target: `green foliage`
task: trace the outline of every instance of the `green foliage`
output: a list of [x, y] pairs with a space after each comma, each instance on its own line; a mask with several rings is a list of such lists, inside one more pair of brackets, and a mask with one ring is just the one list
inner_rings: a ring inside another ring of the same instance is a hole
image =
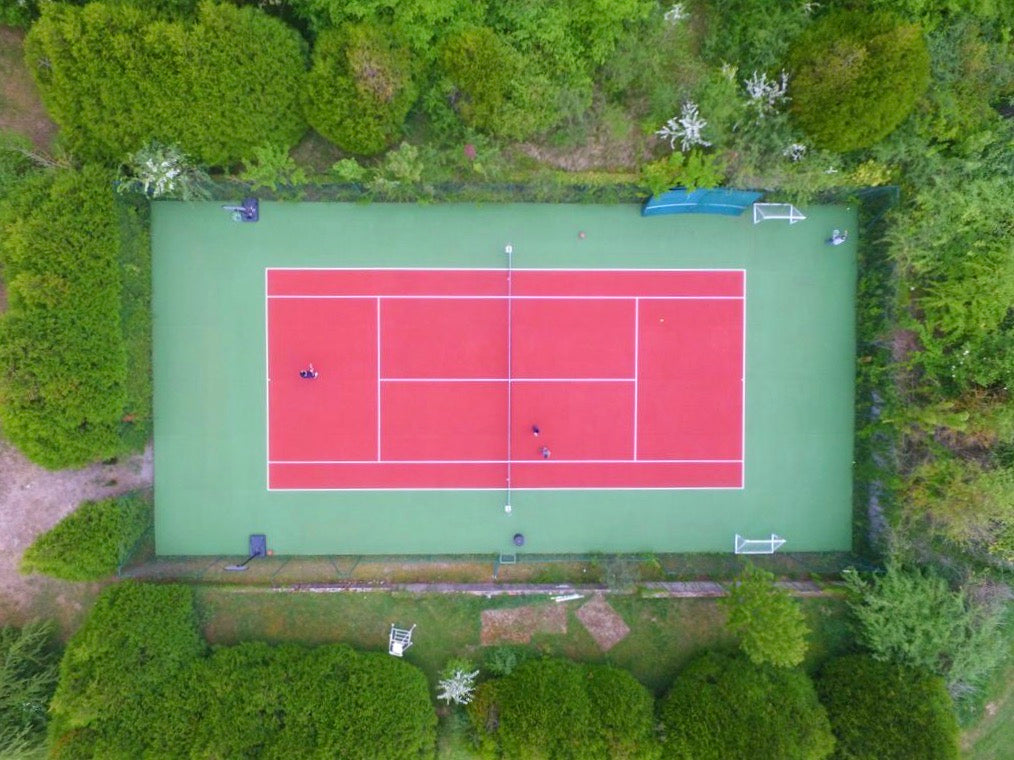
[[723, 168], [718, 157], [712, 154], [707, 154], [697, 148], [686, 154], [675, 152], [642, 167], [642, 182], [652, 195], [656, 195], [678, 186], [690, 191], [702, 188], [714, 188], [721, 184], [723, 177]]
[[305, 170], [294, 161], [287, 148], [268, 145], [256, 148], [251, 159], [246, 160], [246, 170], [239, 176], [242, 180], [248, 182], [253, 190], [268, 189], [275, 193], [296, 188], [308, 182], [308, 176]]
[[728, 612], [728, 627], [740, 637], [740, 647], [756, 666], [766, 663], [781, 667], [790, 667], [802, 663], [806, 653], [809, 630], [800, 607], [787, 591], [775, 587], [775, 575], [752, 564], [747, 564], [728, 591], [728, 596], [720, 600]]
[[0, 25], [16, 27], [28, 27], [39, 15], [39, 6], [37, 0], [0, 0]]
[[110, 175], [96, 168], [40, 175], [25, 182], [9, 200], [0, 218], [0, 251], [10, 308], [0, 319], [0, 420], [6, 437], [34, 461], [50, 468], [79, 466], [115, 455], [120, 450], [119, 427], [125, 404], [124, 382], [126, 371], [124, 347], [120, 328], [121, 292], [118, 268], [119, 238]]
[[959, 145], [973, 141], [979, 132], [998, 123], [1001, 117], [991, 104], [1014, 91], [1014, 53], [1008, 39], [967, 15], [960, 15], [949, 20], [928, 35], [928, 45], [931, 61], [933, 83], [920, 110], [920, 130], [933, 140], [950, 142]]
[[771, 71], [783, 61], [790, 45], [808, 23], [808, 16], [803, 3], [796, 0], [711, 0], [707, 4], [707, 30], [701, 43], [702, 55], [714, 65], [728, 63], [736, 66], [742, 71]]
[[925, 670], [944, 677], [953, 694], [961, 695], [973, 690], [999, 665], [1004, 655], [1004, 644], [1000, 632], [1003, 609], [972, 604], [961, 591], [952, 591], [944, 579], [929, 571], [907, 570], [891, 562], [884, 573], [866, 581], [852, 569], [844, 574], [846, 583], [855, 596], [850, 606], [858, 624], [858, 639], [878, 659]]
[[121, 193], [138, 192], [150, 198], [178, 198], [185, 201], [209, 198], [208, 187], [211, 179], [203, 169], [192, 164], [186, 155], [176, 146], [166, 146], [154, 141], [147, 144], [133, 154], [121, 168], [121, 177], [116, 190]]
[[1014, 562], [1014, 467], [984, 469], [974, 461], [947, 457], [928, 461], [914, 470], [909, 477], [906, 490], [905, 517], [913, 523], [921, 521], [930, 534], [939, 535], [967, 551], [977, 553], [985, 552], [1004, 563]]
[[26, 551], [21, 562], [21, 573], [40, 573], [71, 581], [98, 580], [114, 573], [151, 524], [152, 508], [150, 494], [136, 493], [117, 498], [84, 503], [49, 530], [36, 538]]
[[6, 627], [0, 628], [0, 757], [10, 758], [25, 757], [32, 751], [40, 747], [45, 738], [48, 705], [56, 686], [59, 668], [59, 652], [54, 643], [54, 626], [47, 622], [32, 622], [22, 628]]
[[94, 746], [95, 756], [116, 757], [140, 757], [148, 738], [148, 726], [161, 701], [162, 691], [174, 676], [194, 663], [205, 648], [198, 631], [191, 589], [183, 586], [142, 584], [127, 581], [107, 588], [98, 598], [89, 616], [69, 641], [60, 666], [60, 681], [52, 701], [51, 735], [58, 745], [65, 733], [87, 729], [87, 743]]
[[482, 666], [485, 671], [494, 676], [509, 676], [519, 664], [536, 657], [536, 653], [529, 647], [510, 645], [502, 645], [485, 648]]
[[817, 680], [818, 693], [827, 710], [838, 745], [836, 757], [852, 760], [958, 760], [958, 727], [951, 700], [943, 680], [925, 671], [876, 660], [868, 655], [850, 655], [832, 660], [823, 667]]
[[695, 659], [682, 671], [659, 707], [665, 757], [681, 760], [749, 760], [753, 758], [782, 758], [786, 760], [819, 760], [830, 755], [834, 747], [834, 739], [826, 711], [820, 703], [810, 678], [800, 670], [754, 665], [744, 658], [710, 653]]
[[345, 150], [364, 155], [380, 153], [398, 138], [409, 110], [417, 97], [409, 51], [397, 38], [391, 28], [372, 23], [355, 25], [323, 32], [318, 38], [313, 52], [311, 69], [306, 79], [304, 98], [305, 111], [310, 124], [323, 136]]
[[264, 143], [292, 146], [306, 130], [297, 99], [304, 73], [305, 45], [294, 30], [256, 9], [204, 2], [195, 22], [156, 20], [137, 7], [121, 4], [93, 3], [81, 8], [49, 2], [25, 42], [26, 61], [52, 118], [61, 126], [68, 146], [82, 158], [116, 164], [152, 140], [176, 145], [203, 165], [224, 165], [241, 159]]
[[536, 120], [536, 102], [545, 83], [526, 75], [527, 66], [522, 56], [493, 30], [487, 27], [465, 27], [445, 38], [438, 62], [439, 70], [443, 78], [440, 88], [441, 98], [451, 105], [465, 124], [493, 135], [516, 139], [528, 137], [544, 125]]
[[17, 133], [5, 130], [0, 130], [0, 201], [14, 190], [23, 179], [39, 169], [39, 163], [32, 158], [34, 151], [32, 144], [28, 139]]
[[597, 83], [608, 97], [623, 103], [633, 113], [654, 129], [672, 116], [675, 105], [691, 98], [698, 84], [706, 75], [706, 67], [695, 53], [696, 42], [689, 24], [685, 22], [670, 24], [663, 19], [664, 7], [656, 6], [648, 17], [640, 22], [626, 25], [617, 42], [615, 49], [605, 62], [597, 76]]
[[910, 325], [920, 338], [922, 350], [912, 357], [912, 362], [923, 370], [923, 390], [937, 397], [951, 397], [976, 387], [1002, 387], [1014, 383], [1014, 296], [1014, 257], [1010, 253], [1009, 241], [1014, 234], [1014, 209], [1008, 199], [1014, 191], [1014, 164], [1010, 150], [999, 147], [976, 158], [974, 166], [965, 168], [953, 162], [932, 164], [932, 176], [926, 178], [887, 235], [890, 253], [910, 285], [903, 293], [903, 305], [918, 312], [921, 320]]
[[412, 760], [432, 754], [436, 722], [426, 678], [418, 668], [380, 653], [360, 654], [341, 644], [308, 650], [295, 645], [276, 647], [254, 642], [218, 648], [207, 658], [198, 631], [191, 590], [180, 586], [145, 585], [126, 582], [107, 589], [99, 598], [91, 615], [71, 640], [61, 666], [61, 679], [53, 705], [55, 720], [51, 734], [55, 758], [211, 757], [328, 758]]
[[890, 133], [905, 119], [929, 84], [929, 55], [919, 26], [902, 23], [890, 14], [861, 11], [833, 11], [817, 21], [804, 32], [793, 47], [790, 58], [791, 113], [798, 124], [818, 146], [840, 151], [848, 151], [870, 146]]
[[538, 659], [521, 663], [508, 675], [482, 685], [467, 710], [481, 745], [490, 748], [494, 743], [503, 757], [588, 758], [653, 758], [658, 753], [653, 734], [652, 700], [647, 691], [628, 673], [606, 666], [587, 666], [561, 659]]

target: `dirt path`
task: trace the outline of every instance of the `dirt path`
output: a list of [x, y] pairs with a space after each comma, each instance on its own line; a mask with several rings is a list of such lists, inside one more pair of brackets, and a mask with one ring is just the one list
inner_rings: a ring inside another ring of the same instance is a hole
[[21, 555], [35, 536], [47, 530], [83, 501], [108, 497], [130, 490], [152, 486], [152, 462], [150, 445], [143, 456], [136, 456], [113, 465], [94, 465], [78, 470], [51, 472], [31, 463], [5, 441], [0, 440], [0, 623], [19, 623], [35, 617], [50, 617], [58, 620], [65, 631], [75, 622], [98, 588], [98, 584], [65, 583], [40, 576], [22, 576], [18, 570]]

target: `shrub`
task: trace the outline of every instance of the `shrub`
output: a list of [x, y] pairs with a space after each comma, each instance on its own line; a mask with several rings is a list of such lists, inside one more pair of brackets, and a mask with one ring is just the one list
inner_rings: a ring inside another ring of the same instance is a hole
[[728, 611], [728, 627], [739, 636], [741, 648], [753, 663], [759, 665], [765, 663], [783, 667], [795, 666], [801, 663], [807, 650], [806, 638], [809, 630], [800, 607], [787, 591], [775, 587], [773, 574], [749, 563], [742, 571], [726, 597], [720, 600]]
[[0, 757], [25, 757], [44, 743], [48, 705], [57, 684], [59, 665], [59, 652], [54, 645], [54, 627], [49, 622], [32, 622], [22, 628], [6, 627], [0, 628]]
[[805, 27], [808, 19], [804, 4], [795, 0], [710, 0], [707, 6], [707, 27], [701, 45], [702, 55], [714, 65], [733, 64], [743, 71], [772, 70], [782, 61], [790, 45]]
[[858, 623], [858, 639], [878, 659], [925, 670], [944, 677], [953, 694], [962, 695], [974, 690], [1003, 660], [1004, 644], [1000, 630], [1004, 609], [975, 605], [961, 591], [952, 591], [945, 580], [932, 572], [906, 569], [892, 562], [884, 573], [867, 581], [851, 570], [844, 574], [846, 583], [855, 596], [849, 605]]
[[524, 58], [489, 27], [466, 27], [450, 35], [445, 39], [438, 61], [443, 80], [440, 88], [443, 96], [455, 109], [465, 124], [490, 134], [516, 139], [522, 139], [531, 135], [540, 128], [532, 108], [532, 98], [538, 98], [541, 82], [527, 75]]
[[326, 31], [318, 37], [313, 53], [312, 67], [306, 79], [304, 95], [305, 110], [310, 124], [323, 136], [345, 150], [358, 154], [371, 155], [383, 151], [399, 137], [406, 117], [417, 96], [409, 51], [393, 37], [392, 29], [377, 24], [360, 24]]
[[876, 660], [867, 655], [850, 655], [832, 660], [824, 666], [817, 680], [818, 693], [827, 710], [832, 728], [838, 743], [838, 756], [852, 760], [956, 760], [958, 756], [958, 724], [943, 680], [925, 671]]
[[839, 151], [848, 151], [870, 146], [892, 132], [908, 115], [929, 84], [929, 57], [925, 41], [918, 26], [902, 23], [891, 14], [860, 11], [834, 11], [821, 18], [802, 34], [790, 54], [790, 93], [792, 98], [790, 110], [796, 122], [818, 146]]
[[758, 757], [809, 760], [818, 760], [829, 756], [834, 749], [834, 739], [825, 709], [818, 700], [813, 684], [807, 675], [800, 670], [754, 665], [744, 658], [710, 653], [695, 659], [682, 671], [659, 707], [665, 757], [687, 760], [747, 760]]
[[587, 666], [561, 659], [539, 659], [521, 663], [507, 676], [482, 684], [466, 709], [482, 745], [495, 744], [503, 757], [607, 757], [648, 758], [654, 756], [657, 749], [653, 735], [652, 701], [646, 690], [630, 674], [605, 666]]
[[111, 189], [111, 176], [99, 169], [88, 168], [80, 172], [47, 173], [23, 182], [0, 215], [0, 254], [9, 296], [9, 310], [0, 319], [0, 420], [6, 437], [32, 460], [49, 468], [78, 466], [115, 455], [120, 450], [119, 427], [124, 410], [125, 355], [120, 323], [120, 291], [118, 222]]
[[79, 730], [86, 730], [84, 738], [70, 741], [94, 747], [94, 757], [141, 757], [149, 738], [148, 725], [162, 702], [164, 688], [177, 673], [193, 665], [205, 648], [198, 631], [191, 589], [183, 586], [143, 584], [128, 581], [109, 587], [100, 595], [87, 619], [69, 641], [60, 666], [60, 681], [53, 699], [51, 733], [55, 744], [60, 744], [64, 735]]
[[152, 518], [150, 494], [137, 493], [117, 498], [94, 502], [85, 502], [51, 529], [38, 537], [26, 551], [21, 562], [21, 572], [26, 573], [36, 572], [71, 581], [97, 580], [115, 572], [150, 525]]
[[61, 127], [70, 149], [85, 159], [117, 164], [152, 140], [178, 147], [200, 164], [223, 165], [237, 161], [265, 142], [290, 146], [306, 131], [297, 99], [304, 72], [305, 45], [295, 31], [256, 9], [204, 2], [195, 21], [158, 21], [137, 7], [116, 3], [93, 3], [82, 8], [49, 2], [25, 42], [25, 58], [51, 116]]

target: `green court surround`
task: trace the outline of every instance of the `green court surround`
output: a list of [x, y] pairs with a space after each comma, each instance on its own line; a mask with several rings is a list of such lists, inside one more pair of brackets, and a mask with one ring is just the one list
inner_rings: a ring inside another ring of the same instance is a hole
[[[634, 205], [450, 204], [446, 205], [262, 203], [260, 223], [238, 224], [216, 203], [154, 202], [152, 217], [154, 343], [156, 548], [159, 555], [245, 554], [250, 533], [265, 533], [275, 554], [434, 554], [514, 552], [512, 535], [523, 532], [530, 553], [647, 552], [732, 552], [734, 534], [763, 539], [774, 532], [788, 540], [783, 551], [846, 551], [851, 545], [855, 280], [855, 234], [839, 248], [824, 243], [833, 228], [856, 229], [856, 211], [842, 207], [805, 207], [806, 221], [792, 225], [777, 220], [754, 225], [748, 212], [739, 218], [699, 215], [642, 218]], [[600, 491], [514, 491], [511, 515], [505, 514], [503, 491], [266, 491], [265, 350], [264, 268], [268, 267], [502, 267], [506, 242], [513, 243], [515, 268], [744, 268], [747, 273], [746, 481], [744, 490]]]

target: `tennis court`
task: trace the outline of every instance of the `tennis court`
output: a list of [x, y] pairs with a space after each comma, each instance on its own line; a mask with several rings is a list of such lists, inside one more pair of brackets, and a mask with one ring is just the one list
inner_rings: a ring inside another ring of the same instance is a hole
[[[744, 365], [744, 272], [714, 270], [507, 270], [269, 269], [266, 273], [268, 357], [269, 489], [354, 488], [742, 488]], [[317, 373], [311, 380], [298, 372], [311, 364]]]
[[[850, 548], [855, 258], [853, 243], [833, 249], [824, 243], [830, 228], [855, 226], [854, 210], [811, 206], [799, 225], [700, 215], [642, 218], [637, 206], [263, 203], [255, 224], [234, 223], [219, 204], [156, 202], [152, 219], [157, 550], [160, 555], [245, 554], [249, 534], [263, 533], [276, 554], [415, 554], [513, 552], [517, 532], [531, 553], [731, 551], [734, 536], [786, 538], [786, 551], [836, 551]], [[299, 375], [311, 364], [317, 377]]]

